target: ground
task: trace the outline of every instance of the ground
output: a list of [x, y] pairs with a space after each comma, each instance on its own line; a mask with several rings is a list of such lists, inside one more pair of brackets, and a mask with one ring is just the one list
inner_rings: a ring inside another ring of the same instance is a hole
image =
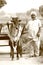
[[[21, 59], [20, 57], [18, 61], [15, 53], [14, 58], [15, 59], [11, 60], [10, 54], [6, 54], [4, 55], [0, 55], [0, 65], [43, 65], [43, 56], [35, 57], [31, 57], [30, 59], [29, 54], [23, 54], [23, 57]], [[10, 52], [10, 47], [0, 47], [0, 52]], [[6, 43], [5, 41], [4, 43]], [[0, 41], [0, 43], [1, 43], [1, 42]], [[16, 50], [15, 49], [15, 51], [16, 51]]]
[[29, 58], [28, 54], [23, 54], [23, 57], [21, 58], [18, 59], [20, 60], [17, 60], [16, 55], [15, 53], [15, 59], [14, 57], [13, 62], [11, 59], [9, 54], [6, 55], [0, 55], [0, 65], [4, 65], [2, 64], [7, 65], [43, 65], [43, 57], [42, 56], [38, 57], [33, 57]]

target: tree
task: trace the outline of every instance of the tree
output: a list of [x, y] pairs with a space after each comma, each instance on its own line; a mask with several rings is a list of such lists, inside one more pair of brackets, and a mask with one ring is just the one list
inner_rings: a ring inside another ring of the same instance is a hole
[[5, 0], [0, 0], [0, 8], [1, 8], [6, 4], [7, 4]]
[[42, 4], [39, 8], [39, 12], [42, 17], [43, 17], [43, 6]]

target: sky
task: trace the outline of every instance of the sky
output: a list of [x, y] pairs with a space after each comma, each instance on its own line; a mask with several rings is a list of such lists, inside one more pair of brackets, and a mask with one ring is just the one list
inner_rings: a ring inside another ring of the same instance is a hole
[[32, 9], [30, 8], [34, 8], [38, 9], [40, 5], [43, 5], [43, 0], [6, 0], [7, 4], [8, 5], [6, 5], [0, 9], [1, 12], [2, 10], [6, 12], [7, 13], [13, 13], [26, 12], [28, 10]]

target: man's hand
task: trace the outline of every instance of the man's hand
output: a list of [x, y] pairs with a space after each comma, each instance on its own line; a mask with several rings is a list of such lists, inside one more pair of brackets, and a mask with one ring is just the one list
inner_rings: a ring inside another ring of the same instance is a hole
[[37, 37], [40, 37], [40, 33], [37, 33]]
[[39, 27], [39, 32], [38, 30], [37, 36], [40, 37], [41, 27]]

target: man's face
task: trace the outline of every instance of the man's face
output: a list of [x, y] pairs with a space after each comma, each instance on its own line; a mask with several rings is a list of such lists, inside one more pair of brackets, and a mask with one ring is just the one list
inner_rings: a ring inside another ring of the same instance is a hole
[[34, 21], [36, 19], [36, 15], [34, 14], [32, 14], [31, 17]]

